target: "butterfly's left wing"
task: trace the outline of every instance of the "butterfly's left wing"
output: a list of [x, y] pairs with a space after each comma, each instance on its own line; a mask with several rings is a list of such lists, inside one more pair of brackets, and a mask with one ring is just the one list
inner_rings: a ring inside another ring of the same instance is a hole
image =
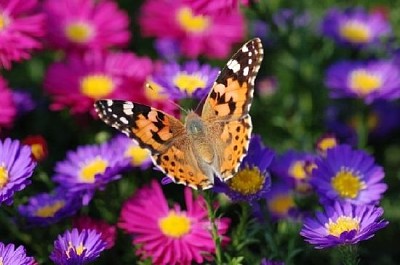
[[215, 146], [217, 146], [217, 150], [222, 150], [219, 154], [220, 176], [221, 180], [226, 180], [232, 177], [237, 171], [242, 160], [246, 154], [250, 140], [252, 128], [251, 118], [249, 113], [254, 91], [254, 82], [263, 58], [263, 49], [260, 39], [255, 38], [243, 45], [233, 56], [222, 70], [217, 78], [215, 83], [204, 103], [201, 117], [205, 120], [209, 127], [211, 132], [218, 132], [218, 137], [213, 137]]
[[153, 155], [166, 151], [169, 146], [175, 138], [185, 133], [185, 128], [181, 121], [168, 114], [154, 108], [142, 104], [119, 100], [99, 100], [95, 102], [95, 109], [102, 120], [109, 125], [124, 133], [129, 137], [137, 141], [141, 147], [149, 149]]

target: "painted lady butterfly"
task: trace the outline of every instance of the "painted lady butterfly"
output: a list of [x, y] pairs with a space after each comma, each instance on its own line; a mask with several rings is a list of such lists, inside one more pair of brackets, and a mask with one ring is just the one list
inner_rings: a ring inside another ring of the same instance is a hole
[[249, 112], [253, 95], [255, 79], [263, 58], [263, 49], [260, 39], [256, 38], [244, 44], [238, 52], [230, 59], [217, 78], [205, 101], [200, 115], [193, 111], [189, 112], [184, 123], [170, 115], [154, 108], [144, 105], [127, 101], [113, 100], [100, 100], [95, 103], [95, 108], [101, 118], [104, 122], [126, 134], [138, 142], [141, 147], [149, 149], [152, 155], [153, 161], [161, 170], [175, 182], [197, 188], [206, 189], [212, 187], [215, 175], [224, 181], [232, 177], [237, 171], [243, 158], [247, 153], [252, 127], [251, 119]]

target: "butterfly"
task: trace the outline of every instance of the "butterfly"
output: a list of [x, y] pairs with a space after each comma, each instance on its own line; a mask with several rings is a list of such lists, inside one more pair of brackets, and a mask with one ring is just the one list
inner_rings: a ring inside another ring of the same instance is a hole
[[232, 57], [222, 69], [203, 103], [200, 115], [193, 111], [188, 113], [184, 123], [169, 114], [146, 105], [127, 101], [106, 99], [96, 101], [94, 105], [99, 117], [107, 124], [117, 129], [138, 142], [141, 147], [150, 150], [153, 162], [161, 171], [177, 183], [187, 185], [195, 189], [206, 189], [213, 186], [215, 175], [224, 182], [234, 176], [248, 150], [252, 128], [251, 118], [249, 114], [253, 96], [255, 79], [263, 58], [263, 49], [260, 39], [254, 38], [243, 45]]

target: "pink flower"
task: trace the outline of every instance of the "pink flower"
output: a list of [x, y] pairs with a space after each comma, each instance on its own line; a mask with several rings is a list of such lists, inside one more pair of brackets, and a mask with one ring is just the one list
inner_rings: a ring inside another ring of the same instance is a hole
[[71, 54], [65, 61], [55, 63], [49, 67], [45, 77], [44, 88], [50, 95], [53, 101], [50, 107], [53, 110], [59, 110], [66, 107], [71, 108], [72, 113], [80, 113], [91, 112], [95, 115], [93, 105], [94, 101], [98, 99], [108, 98], [128, 100], [142, 101], [146, 100], [144, 94], [144, 83], [147, 77], [152, 71], [152, 64], [151, 60], [145, 57], [139, 57], [131, 53], [126, 52], [112, 53], [104, 53], [95, 51], [91, 51], [83, 55]]
[[105, 0], [101, 1], [91, 0], [47, 0], [44, 4], [44, 9], [48, 16], [49, 31], [48, 36], [49, 41], [55, 48], [66, 49], [78, 49], [82, 50], [93, 49], [104, 49], [116, 46], [120, 47], [126, 45], [129, 41], [131, 37], [129, 30], [129, 19], [126, 13], [118, 8], [117, 4], [111, 1]]
[[13, 96], [11, 91], [8, 87], [6, 80], [0, 76], [0, 128], [0, 132], [2, 127], [7, 127], [5, 128], [11, 127], [15, 118], [17, 111], [13, 100]]
[[95, 230], [96, 232], [101, 234], [100, 236], [102, 240], [106, 242], [107, 244], [106, 249], [110, 249], [114, 246], [117, 234], [117, 232], [116, 227], [105, 222], [105, 221], [93, 219], [87, 216], [79, 216], [73, 220], [73, 227], [79, 229], [77, 230], [82, 231], [84, 229], [91, 230]]
[[42, 46], [38, 39], [45, 34], [44, 25], [44, 15], [36, 11], [38, 4], [38, 0], [0, 0], [0, 66], [9, 69], [12, 61], [22, 61], [30, 58], [32, 50], [41, 48]]
[[[185, 188], [184, 195], [185, 195], [186, 211], [182, 210], [178, 204], [174, 204], [173, 207], [169, 207], [166, 199], [158, 182], [153, 181], [151, 186], [142, 188], [123, 205], [118, 226], [134, 236], [133, 243], [139, 246], [137, 254], [144, 258], [151, 257], [153, 264], [192, 264], [192, 262], [201, 263], [205, 260], [205, 256], [215, 252], [215, 247], [210, 233], [211, 225], [207, 216], [207, 212], [204, 199], [200, 196], [193, 198], [191, 188]], [[216, 220], [218, 228], [219, 235], [224, 235], [227, 231], [230, 221], [228, 218], [220, 218]], [[223, 236], [223, 241], [228, 239]]]
[[153, 0], [147, 0], [142, 7], [141, 12], [140, 23], [143, 35], [151, 37], [166, 38], [172, 38], [178, 40], [181, 53], [189, 57], [196, 57], [200, 55], [205, 55], [215, 58], [223, 58], [228, 56], [234, 44], [242, 41], [244, 36], [245, 30], [244, 20], [238, 9], [228, 13], [204, 13], [197, 11], [195, 6], [183, 1]]

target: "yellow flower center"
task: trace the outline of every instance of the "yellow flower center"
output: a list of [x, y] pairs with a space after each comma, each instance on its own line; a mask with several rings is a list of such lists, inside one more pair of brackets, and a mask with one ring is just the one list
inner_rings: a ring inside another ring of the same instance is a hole
[[177, 18], [178, 22], [182, 28], [186, 31], [190, 33], [199, 33], [203, 32], [209, 27], [210, 21], [208, 17], [203, 15], [195, 15], [190, 8], [186, 7], [180, 9], [177, 13]]
[[230, 179], [227, 183], [231, 189], [241, 194], [246, 195], [250, 195], [255, 194], [260, 191], [263, 187], [265, 180], [265, 178], [261, 173], [258, 168], [254, 167], [252, 168], [246, 168], [240, 171], [231, 179]]
[[53, 205], [48, 205], [40, 208], [36, 211], [35, 216], [45, 218], [49, 217], [53, 217], [57, 212], [65, 206], [65, 202], [63, 201], [57, 201], [52, 204]]
[[349, 198], [353, 199], [357, 197], [360, 191], [366, 188], [366, 186], [365, 182], [360, 180], [359, 176], [355, 174], [350, 170], [348, 169], [343, 168], [331, 179], [331, 184], [334, 189], [341, 197], [345, 198]]
[[360, 224], [358, 220], [351, 217], [345, 216], [340, 216], [334, 223], [331, 219], [328, 224], [325, 225], [328, 233], [331, 235], [338, 237], [344, 232], [348, 232], [354, 230], [359, 230], [359, 226]]
[[107, 161], [99, 157], [97, 157], [91, 161], [83, 166], [80, 172], [80, 177], [83, 182], [90, 183], [94, 183], [95, 181], [95, 176], [98, 174], [104, 173], [108, 165]]
[[289, 174], [296, 179], [300, 180], [301, 179], [305, 179], [307, 176], [307, 174], [305, 170], [305, 162], [301, 160], [294, 162], [289, 169]]
[[114, 85], [113, 81], [110, 77], [103, 75], [88, 75], [81, 80], [80, 87], [82, 93], [87, 96], [94, 99], [99, 99], [107, 97], [114, 89]]
[[370, 30], [365, 24], [361, 23], [358, 21], [349, 21], [340, 27], [340, 34], [343, 38], [352, 43], [359, 44], [365, 43], [369, 42], [371, 38], [371, 34]]
[[3, 188], [8, 182], [9, 176], [8, 171], [4, 165], [2, 166], [0, 166], [0, 188]]
[[280, 194], [276, 196], [271, 200], [268, 203], [269, 208], [271, 212], [279, 215], [282, 216], [286, 215], [289, 211], [291, 209], [295, 207], [295, 203], [293, 198], [292, 195], [288, 194]]
[[201, 76], [195, 74], [191, 75], [189, 75], [185, 73], [180, 73], [175, 77], [173, 81], [175, 86], [179, 89], [183, 91], [185, 91], [190, 95], [197, 89], [201, 89], [205, 88], [206, 84], [206, 83], [201, 77]]
[[69, 259], [70, 257], [69, 253], [72, 249], [72, 251], [76, 252], [77, 255], [80, 256], [86, 248], [87, 247], [84, 247], [82, 242], [76, 247], [73, 245], [71, 241], [69, 243], [68, 249], [66, 250], [66, 254]]
[[168, 98], [166, 94], [162, 93], [160, 93], [164, 90], [161, 86], [154, 82], [149, 80], [147, 83], [148, 83], [148, 87], [145, 90], [145, 94], [146, 98], [152, 101], [160, 101]]
[[163, 234], [169, 237], [175, 238], [179, 238], [189, 233], [189, 232], [191, 228], [191, 222], [189, 218], [185, 215], [183, 214], [178, 214], [173, 211], [170, 211], [169, 215], [159, 220], [159, 226]]
[[354, 70], [350, 75], [350, 87], [353, 91], [362, 96], [367, 95], [376, 90], [380, 89], [381, 85], [382, 85], [382, 81], [381, 77], [362, 69], [358, 70]]
[[318, 148], [322, 151], [326, 151], [331, 148], [335, 147], [337, 145], [337, 141], [336, 138], [332, 137], [324, 137], [318, 144]]
[[4, 30], [8, 26], [10, 22], [9, 18], [5, 15], [4, 14], [0, 14], [0, 32]]
[[132, 145], [126, 150], [125, 155], [126, 156], [131, 158], [131, 164], [134, 166], [140, 166], [144, 161], [148, 159], [150, 155], [149, 151], [138, 146]]
[[39, 144], [32, 144], [31, 147], [31, 151], [33, 155], [36, 160], [41, 160], [44, 156], [45, 152], [44, 151], [43, 145]]
[[94, 31], [92, 27], [87, 23], [83, 22], [72, 22], [67, 25], [64, 30], [65, 30], [65, 34], [68, 40], [72, 42], [78, 43], [80, 44], [87, 43], [93, 36]]

